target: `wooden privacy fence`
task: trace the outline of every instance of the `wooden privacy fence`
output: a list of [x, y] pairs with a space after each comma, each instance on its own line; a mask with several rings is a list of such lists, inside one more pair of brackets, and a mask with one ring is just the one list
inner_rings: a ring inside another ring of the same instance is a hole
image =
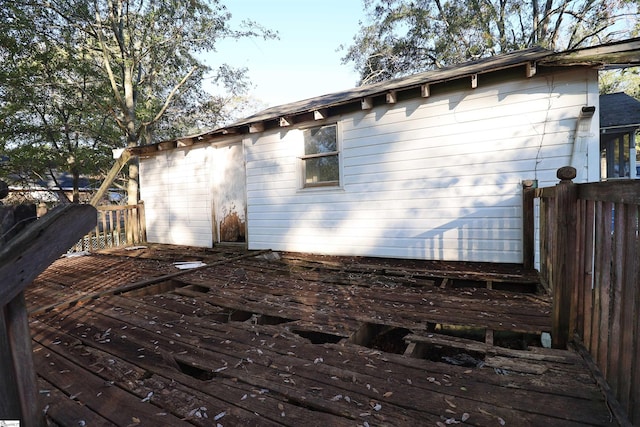
[[134, 245], [142, 243], [146, 241], [146, 232], [144, 206], [143, 201], [136, 205], [112, 206], [97, 206], [97, 224], [94, 230], [82, 238], [72, 249], [72, 251], [87, 251], [103, 249], [113, 247]]
[[[558, 171], [559, 184], [554, 187], [540, 189], [524, 188], [524, 242], [532, 243], [534, 230], [533, 199], [540, 198], [539, 231], [540, 276], [550, 289], [554, 298], [552, 339], [554, 347], [565, 347], [572, 337], [577, 345], [587, 350], [606, 382], [606, 386], [632, 424], [640, 424], [640, 240], [639, 235], [640, 181], [626, 180], [580, 184], [574, 184], [575, 169], [566, 167]], [[525, 249], [525, 264], [532, 263], [534, 247]]]

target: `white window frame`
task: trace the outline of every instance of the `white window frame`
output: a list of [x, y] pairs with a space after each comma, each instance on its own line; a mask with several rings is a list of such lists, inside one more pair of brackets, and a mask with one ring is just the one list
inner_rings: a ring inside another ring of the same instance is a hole
[[[300, 187], [302, 190], [325, 189], [336, 189], [342, 187], [343, 177], [342, 169], [343, 165], [342, 152], [342, 146], [341, 127], [338, 122], [326, 122], [300, 128], [301, 134], [301, 154], [299, 157], [299, 165]], [[336, 151], [316, 154], [305, 154], [304, 139], [304, 131], [324, 127], [329, 127], [335, 125], [336, 139]], [[338, 181], [324, 181], [316, 183], [306, 183], [306, 161], [311, 159], [332, 156], [337, 156], [338, 162]]]

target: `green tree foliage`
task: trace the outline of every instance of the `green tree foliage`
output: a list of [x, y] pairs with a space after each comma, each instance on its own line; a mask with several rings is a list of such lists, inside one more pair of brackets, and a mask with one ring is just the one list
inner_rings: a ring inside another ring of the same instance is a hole
[[368, 21], [361, 24], [361, 28], [343, 58], [343, 63], [353, 63], [361, 75], [361, 83], [365, 84], [476, 59], [535, 46], [540, 46], [554, 50], [565, 50], [627, 38], [633, 33], [633, 27], [637, 24], [638, 2], [629, 0], [400, 0], [363, 0]]
[[94, 84], [95, 78], [83, 62], [74, 59], [83, 54], [77, 51], [61, 50], [59, 40], [69, 39], [70, 33], [59, 28], [52, 29], [50, 34], [45, 35], [32, 31], [38, 26], [41, 16], [30, 16], [25, 9], [10, 3], [8, 8], [2, 10], [3, 36], [0, 53], [4, 66], [0, 75], [0, 143], [3, 149], [2, 173], [9, 176], [13, 182], [28, 188], [34, 181], [55, 183], [59, 172], [69, 172], [73, 177], [74, 188], [72, 201], [79, 202], [79, 180], [81, 174], [91, 174], [103, 167], [110, 161], [112, 149], [120, 139], [116, 128], [108, 121], [106, 115], [93, 107], [96, 99], [104, 99], [106, 95], [99, 85]]
[[[111, 148], [139, 145], [211, 128], [227, 121], [232, 113], [228, 104], [247, 89], [245, 70], [235, 70], [221, 63], [218, 69], [212, 69], [201, 62], [198, 53], [215, 50], [216, 42], [222, 39], [257, 36], [269, 38], [275, 35], [254, 22], [244, 22], [239, 30], [229, 27], [230, 15], [218, 0], [52, 0], [46, 1], [4, 0], [2, 12], [0, 59], [11, 65], [0, 73], [0, 118], [2, 126], [0, 142], [5, 150], [39, 151], [40, 155], [33, 158], [33, 167], [73, 171], [95, 170], [105, 163]], [[213, 96], [203, 92], [202, 81], [207, 75], [227, 90], [228, 96]], [[137, 201], [137, 166], [129, 165], [129, 204]], [[16, 151], [11, 158], [21, 158]]]

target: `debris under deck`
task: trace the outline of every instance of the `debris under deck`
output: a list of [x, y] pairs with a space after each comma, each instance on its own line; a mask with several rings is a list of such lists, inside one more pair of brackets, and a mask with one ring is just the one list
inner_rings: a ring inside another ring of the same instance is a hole
[[[26, 290], [42, 407], [51, 422], [65, 426], [90, 425], [308, 426], [443, 425], [458, 424], [482, 426], [615, 425], [601, 393], [579, 354], [540, 347], [540, 333], [550, 331], [550, 300], [538, 291], [535, 275], [510, 266], [314, 256], [297, 254], [252, 253], [233, 248], [202, 249], [155, 246], [147, 248], [59, 259]], [[205, 267], [179, 271], [173, 262], [205, 262]]]

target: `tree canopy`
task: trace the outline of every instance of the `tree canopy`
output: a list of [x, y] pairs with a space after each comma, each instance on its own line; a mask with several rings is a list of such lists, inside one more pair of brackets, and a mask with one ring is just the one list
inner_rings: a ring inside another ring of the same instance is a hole
[[[222, 39], [258, 36], [268, 38], [276, 35], [254, 22], [243, 22], [239, 29], [230, 28], [230, 14], [218, 0], [50, 0], [46, 2], [23, 0], [5, 0], [0, 15], [0, 59], [6, 66], [0, 72], [0, 146], [8, 155], [10, 169], [14, 174], [19, 171], [43, 173], [59, 170], [71, 171], [75, 175], [107, 166], [112, 148], [137, 145], [210, 129], [229, 120], [231, 112], [228, 104], [247, 89], [246, 70], [230, 68], [221, 61], [217, 69], [211, 69], [200, 60], [198, 53], [215, 50], [216, 42]], [[225, 95], [216, 96], [206, 93], [201, 86], [206, 75], [227, 90]], [[131, 201], [137, 200], [137, 170], [135, 164], [129, 168]]]
[[629, 0], [372, 0], [363, 0], [368, 22], [361, 22], [361, 27], [343, 58], [343, 63], [352, 63], [360, 73], [362, 84], [371, 83], [466, 61], [536, 46], [557, 50], [574, 49], [626, 38], [638, 33], [638, 1]]

